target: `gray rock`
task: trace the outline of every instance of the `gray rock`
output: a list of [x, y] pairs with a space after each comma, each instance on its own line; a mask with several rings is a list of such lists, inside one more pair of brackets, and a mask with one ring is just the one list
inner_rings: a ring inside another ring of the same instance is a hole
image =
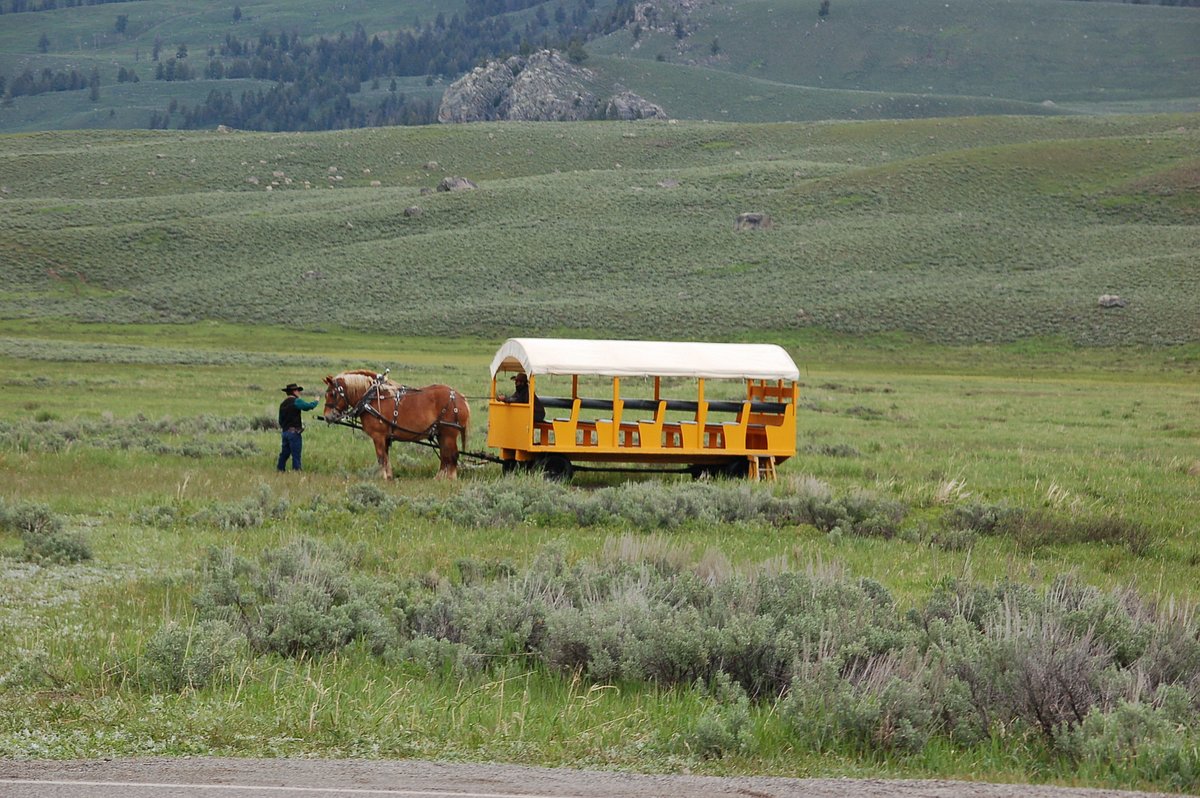
[[644, 119], [667, 119], [666, 115], [662, 108], [629, 91], [621, 91], [609, 98], [604, 115], [606, 119], [628, 121]]
[[437, 187], [437, 191], [442, 192], [447, 192], [473, 190], [479, 186], [467, 178], [454, 176], [443, 178], [439, 183]]
[[527, 56], [513, 56], [503, 61], [494, 61], [475, 69], [452, 84], [445, 92], [438, 113], [438, 121], [444, 123], [510, 120], [515, 121], [579, 121], [599, 118], [620, 119], [667, 118], [663, 109], [630, 92], [623, 91], [605, 99], [600, 96], [595, 73], [571, 63], [557, 51], [543, 50]]
[[737, 215], [735, 222], [735, 231], [752, 230], [770, 230], [773, 226], [773, 221], [769, 214], [754, 212], [748, 212]]

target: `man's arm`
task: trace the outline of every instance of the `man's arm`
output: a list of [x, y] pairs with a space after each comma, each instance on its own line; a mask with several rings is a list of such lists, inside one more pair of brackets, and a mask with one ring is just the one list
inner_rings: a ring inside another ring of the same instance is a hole
[[314, 409], [318, 404], [320, 400], [305, 400], [297, 397], [295, 401], [295, 406], [300, 410], [305, 411]]

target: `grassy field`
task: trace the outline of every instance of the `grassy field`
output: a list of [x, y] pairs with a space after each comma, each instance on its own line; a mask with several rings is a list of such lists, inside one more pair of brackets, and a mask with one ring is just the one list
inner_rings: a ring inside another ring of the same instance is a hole
[[[859, 739], [845, 721], [831, 737], [817, 737], [794, 699], [730, 697], [728, 686], [590, 677], [596, 663], [573, 675], [510, 654], [479, 670], [463, 664], [463, 644], [373, 648], [371, 633], [342, 649], [296, 656], [205, 637], [219, 569], [211, 551], [279, 564], [302, 538], [344, 553], [360, 595], [389, 601], [398, 584], [435, 586], [445, 602], [483, 573], [536, 569], [550, 551], [572, 564], [646, 560], [727, 583], [737, 574], [801, 574], [846, 591], [866, 577], [905, 611], [924, 613], [947, 586], [1019, 584], [1046, 591], [1066, 576], [1099, 593], [1154, 602], [1162, 619], [1191, 617], [1200, 551], [1195, 375], [1200, 352], [1195, 348], [1081, 350], [1048, 341], [1009, 346], [940, 347], [901, 340], [798, 333], [783, 341], [802, 368], [799, 454], [783, 466], [776, 486], [696, 485], [669, 475], [626, 481], [588, 474], [567, 487], [500, 475], [497, 465], [466, 467], [458, 484], [434, 482], [435, 457], [420, 447], [399, 447], [394, 484], [378, 486], [369, 444], [348, 430], [310, 423], [304, 475], [273, 473], [278, 434], [267, 426], [287, 381], [317, 386], [322, 375], [353, 367], [385, 368], [410, 385], [444, 379], [475, 398], [484, 392], [495, 340], [398, 338], [219, 324], [99, 326], [73, 322], [8, 320], [0, 324], [6, 392], [0, 434], [0, 756], [55, 757], [204, 754], [423, 757], [712, 773], [983, 778], [1191, 790], [1191, 720], [1170, 730], [1184, 748], [1103, 759], [1016, 727], [973, 742], [939, 735], [918, 746]], [[713, 523], [696, 507], [709, 499], [740, 504], [804, 494], [896, 507], [898, 521], [886, 530], [775, 522], [753, 513], [735, 523]], [[970, 532], [943, 523], [958, 511], [975, 506], [1018, 508], [1046, 521], [1033, 536]], [[93, 553], [91, 559], [65, 565], [32, 550], [31, 507]], [[585, 523], [550, 507], [616, 508]], [[482, 448], [487, 416], [477, 398], [471, 449]], [[248, 602], [254, 586], [243, 573], [241, 595]], [[394, 616], [415, 611], [402, 603], [389, 605]]]
[[[1074, 3], [1057, 0], [1022, 0], [997, 6], [920, 1], [899, 5], [881, 0], [846, 2], [821, 21], [809, 0], [704, 5], [682, 15], [674, 7], [657, 9], [657, 24], [642, 24], [635, 39], [633, 26], [587, 42], [599, 84], [620, 84], [661, 104], [672, 118], [747, 122], [828, 119], [917, 118], [1006, 113], [1030, 114], [1197, 111], [1195, 42], [1200, 36], [1200, 15], [1193, 9], [1150, 4]], [[145, 0], [129, 7], [86, 6], [7, 16], [0, 30], [0, 73], [14, 78], [27, 68], [76, 69], [86, 78], [95, 67], [101, 74], [100, 98], [90, 102], [87, 90], [17, 98], [0, 107], [0, 131], [145, 127], [154, 111], [164, 112], [171, 98], [192, 106], [215, 87], [239, 92], [239, 81], [156, 83], [151, 53], [157, 41], [168, 58], [186, 44], [191, 65], [202, 74], [210, 47], [218, 49], [227, 35], [251, 41], [264, 31], [334, 38], [361, 28], [382, 37], [464, 11], [461, 3], [418, 0], [396, 4], [363, 0], [334, 6], [310, 0], [239, 3], [244, 17], [235, 23], [230, 5], [210, 0], [190, 3], [186, 11], [165, 0]], [[411, 96], [440, 95], [444, 83], [426, 93], [422, 76], [407, 76], [415, 85], [405, 92]], [[116, 84], [116, 74], [121, 66], [139, 73], [141, 83]], [[532, 10], [510, 14], [514, 30], [522, 30]], [[115, 32], [118, 14], [128, 19], [124, 34]], [[46, 53], [39, 52], [40, 36], [46, 35]], [[610, 3], [595, 3], [599, 17]]]
[[[1111, 117], [993, 117], [811, 124], [488, 125], [289, 134], [94, 131], [11, 135], [0, 140], [0, 552], [0, 756], [61, 758], [144, 755], [431, 757], [663, 771], [968, 778], [1200, 791], [1199, 452], [1195, 254], [1198, 250], [1197, 115]], [[278, 388], [352, 368], [388, 369], [406, 384], [447, 381], [474, 400], [469, 450], [484, 448], [487, 363], [505, 336], [542, 334], [780, 342], [795, 356], [803, 383], [797, 451], [773, 485], [586, 474], [569, 486], [468, 464], [457, 483], [434, 482], [435, 458], [422, 447], [399, 447], [394, 483], [379, 483], [370, 445], [348, 430], [310, 423], [303, 475], [274, 473]], [[773, 229], [734, 232], [741, 211], [769, 212]], [[423, 192], [451, 174], [477, 181], [475, 192]], [[1100, 294], [1121, 294], [1126, 307], [1099, 308]]]
[[[709, 123], [540, 125], [509, 124], [288, 134], [121, 132], [5, 136], [0, 152], [4, 213], [0, 220], [0, 317], [61, 317], [120, 323], [216, 320], [248, 324], [291, 324], [310, 330], [339, 326], [388, 334], [475, 336], [613, 330], [631, 338], [723, 338], [824, 329], [851, 334], [905, 333], [922, 339], [961, 343], [1056, 337], [1084, 345], [1177, 344], [1196, 340], [1197, 170], [1197, 115], [1090, 118], [986, 117], [941, 120], [763, 125]], [[747, 210], [770, 214], [774, 229], [737, 233], [733, 220]], [[423, 193], [451, 174], [477, 181], [477, 191]], [[1105, 293], [1125, 298], [1122, 309], [1097, 306]]]
[[[1185, 87], [1195, 75], [1195, 59], [1175, 57], [1191, 51], [1199, 21], [1192, 9], [1157, 7], [1152, 9], [1113, 3], [1085, 5], [1027, 0], [995, 6], [961, 5], [923, 0], [914, 3], [858, 2], [837, 6], [821, 21], [809, 3], [743, 2], [733, 6], [707, 5], [689, 18], [688, 36], [678, 40], [671, 25], [643, 36], [636, 44], [628, 30], [591, 45], [593, 52], [700, 66], [707, 70], [813, 88], [879, 91], [929, 95], [933, 98], [957, 95], [1041, 103], [1087, 102], [1192, 96], [1197, 92]], [[719, 42], [719, 53], [712, 53], [714, 38]]]

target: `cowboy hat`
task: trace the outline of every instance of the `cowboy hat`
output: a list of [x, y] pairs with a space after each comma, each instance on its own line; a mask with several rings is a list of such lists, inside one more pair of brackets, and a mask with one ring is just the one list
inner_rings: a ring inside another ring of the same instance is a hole
[[519, 382], [524, 382], [528, 381], [528, 376], [524, 373], [518, 373], [511, 377], [512, 380]]
[[284, 393], [289, 393], [293, 391], [303, 391], [304, 388], [294, 383], [289, 383], [285, 388], [281, 389]]

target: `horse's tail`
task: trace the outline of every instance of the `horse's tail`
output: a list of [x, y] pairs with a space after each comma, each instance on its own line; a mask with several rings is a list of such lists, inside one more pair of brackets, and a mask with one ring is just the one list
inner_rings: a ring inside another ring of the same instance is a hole
[[466, 451], [468, 448], [468, 430], [470, 419], [470, 408], [466, 397], [462, 394], [458, 394], [458, 401], [462, 404], [459, 413], [460, 420], [461, 447], [461, 451]]

